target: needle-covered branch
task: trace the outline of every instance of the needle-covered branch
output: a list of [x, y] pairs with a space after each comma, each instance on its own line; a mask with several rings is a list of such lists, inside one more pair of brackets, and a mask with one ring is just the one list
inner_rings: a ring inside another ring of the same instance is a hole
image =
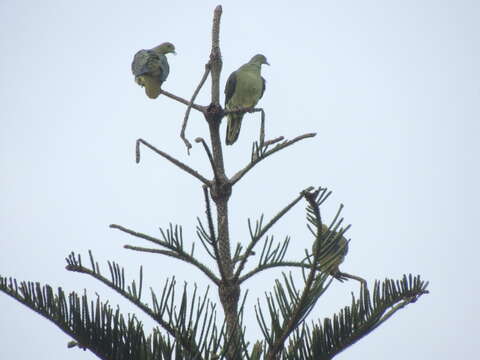
[[142, 144], [168, 160], [186, 172], [195, 177], [199, 180], [206, 185], [210, 185], [210, 181], [203, 176], [195, 170], [191, 168], [187, 165], [168, 154], [156, 148], [144, 140], [139, 138], [136, 143], [136, 162], [139, 163], [140, 161], [140, 144]]
[[313, 189], [314, 188], [310, 187], [301, 192], [298, 196], [279, 212], [264, 226], [262, 226], [263, 216], [261, 217], [260, 221], [257, 222], [255, 231], [253, 232], [249, 221], [249, 226], [250, 230], [251, 240], [244, 253], [244, 256], [239, 264], [237, 269], [235, 273], [235, 279], [239, 279], [242, 272], [244, 268], [249, 256], [253, 253], [253, 250], [256, 245], [272, 226], [281, 218], [292, 208], [301, 200], [305, 193]]
[[76, 257], [73, 253], [67, 258], [67, 269], [73, 271], [84, 273], [94, 277], [127, 298], [150, 316], [162, 326], [181, 346], [180, 352], [183, 356], [179, 359], [208, 359], [211, 353], [219, 351], [220, 345], [224, 340], [225, 333], [223, 325], [219, 332], [216, 322], [216, 305], [210, 301], [209, 287], [203, 296], [197, 296], [197, 287], [195, 284], [193, 292], [190, 296], [186, 282], [184, 285], [180, 303], [178, 307], [175, 297], [175, 292], [176, 283], [175, 278], [166, 280], [161, 297], [157, 297], [153, 290], [151, 290], [152, 308], [141, 301], [142, 273], [140, 271], [140, 287], [137, 293], [135, 282], [125, 290], [125, 279], [123, 269], [117, 264], [113, 262], [108, 263], [112, 280], [102, 277], [98, 264], [94, 260], [90, 251], [91, 270], [82, 265], [80, 256]]
[[108, 360], [112, 359], [125, 360], [145, 358], [150, 359], [155, 358], [159, 360], [169, 360], [175, 349], [175, 344], [159, 332], [157, 327], [150, 336], [145, 333], [141, 322], [135, 316], [129, 314], [127, 319], [123, 316], [119, 306], [114, 310], [108, 302], [101, 302], [99, 297], [94, 301], [89, 300], [86, 293], [80, 296], [73, 292], [66, 294], [60, 287], [55, 294], [51, 286], [30, 282], [17, 282], [16, 280], [0, 277], [0, 290], [52, 322], [65, 333], [75, 340], [75, 345], [83, 349], [88, 349], [100, 359]]
[[278, 151], [283, 149], [299, 141], [316, 136], [316, 133], [306, 133], [308, 134], [301, 135], [291, 140], [285, 141], [277, 145], [273, 148], [263, 154], [263, 156], [255, 158], [246, 166], [242, 169], [237, 172], [230, 180], [231, 184], [233, 185], [236, 183], [245, 175], [257, 164], [264, 159]]
[[208, 232], [204, 227], [198, 218], [197, 234], [203, 245], [208, 254], [216, 261], [221, 277], [224, 281], [227, 277], [225, 272], [224, 265], [222, 264], [218, 246], [218, 238], [215, 231], [211, 209], [209, 196], [209, 192], [207, 187], [203, 185], [203, 189], [205, 204], [205, 212], [207, 220], [208, 228]]
[[[93, 259], [91, 252], [89, 252], [91, 264], [91, 269], [82, 265], [81, 257], [71, 253], [67, 259], [67, 270], [86, 274], [93, 277], [106, 285], [130, 301], [159, 324], [164, 330], [184, 347], [191, 355], [200, 359], [199, 349], [194, 340], [188, 332], [188, 330], [179, 326], [173, 322], [171, 314], [167, 320], [164, 316], [175, 310], [173, 308], [166, 312], [166, 307], [155, 307], [160, 311], [156, 311], [141, 301], [141, 290], [137, 296], [136, 288], [135, 282], [125, 290], [125, 284], [124, 269], [114, 262], [108, 262], [111, 276], [111, 280], [103, 276], [100, 272], [98, 265]], [[168, 304], [168, 300], [164, 303]]]
[[310, 269], [304, 276], [304, 286], [302, 292], [296, 289], [293, 279], [284, 275], [283, 284], [277, 279], [274, 290], [274, 295], [270, 294], [267, 298], [270, 316], [273, 324], [271, 330], [265, 327], [266, 321], [259, 305], [257, 309], [257, 317], [263, 333], [269, 346], [265, 358], [267, 360], [275, 360], [283, 350], [285, 342], [290, 335], [301, 323], [313, 308], [319, 298], [326, 290], [331, 282], [328, 278], [333, 267], [337, 264], [335, 260], [341, 255], [341, 250], [332, 245], [336, 239], [332, 239], [331, 233], [322, 232], [322, 223], [319, 205], [323, 203], [330, 194], [325, 188], [316, 190], [304, 192], [303, 195], [308, 204], [309, 221], [314, 222], [315, 226], [320, 229], [316, 234], [316, 243], [318, 248], [313, 255], [313, 259], [309, 258]]
[[372, 295], [366, 286], [361, 286], [359, 298], [352, 297], [351, 306], [346, 306], [331, 318], [326, 318], [322, 321], [318, 321], [311, 330], [305, 323], [302, 328], [297, 330], [291, 339], [285, 355], [289, 358], [317, 359], [324, 360], [331, 359], [350, 346], [377, 328], [397, 312], [423, 295], [428, 293], [428, 282], [421, 280], [419, 276], [414, 277], [410, 274], [403, 276], [402, 280], [395, 280], [387, 279], [382, 282], [375, 281]]
[[183, 241], [181, 237], [181, 228], [179, 232], [176, 227], [174, 231], [172, 227], [164, 233], [161, 229], [164, 240], [159, 239], [127, 228], [116, 224], [111, 224], [109, 228], [117, 229], [131, 235], [151, 242], [157, 245], [168, 249], [168, 251], [158, 249], [158, 250], [146, 248], [136, 247], [128, 245], [125, 248], [138, 251], [156, 253], [176, 258], [192, 265], [199, 269], [217, 285], [220, 283], [220, 279], [205, 265], [196, 259], [193, 255], [193, 249], [191, 253], [187, 253], [183, 248]]

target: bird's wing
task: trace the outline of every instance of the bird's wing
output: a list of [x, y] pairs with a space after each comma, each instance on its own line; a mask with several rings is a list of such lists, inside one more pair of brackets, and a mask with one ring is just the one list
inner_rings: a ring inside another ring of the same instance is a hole
[[149, 55], [147, 50], [139, 50], [135, 55], [131, 66], [132, 70], [132, 72], [136, 77], [145, 73], [145, 67], [147, 63]]
[[262, 88], [261, 93], [259, 99], [261, 99], [262, 98], [266, 88], [266, 80], [262, 77], [261, 76], [262, 84]]
[[234, 72], [232, 72], [227, 81], [225, 88], [225, 107], [227, 104], [230, 100], [235, 92], [237, 79], [236, 78], [236, 71]]
[[[159, 70], [164, 70], [160, 67], [162, 66], [162, 62], [160, 58], [156, 53], [151, 50], [140, 50], [135, 54], [134, 59], [132, 63], [132, 72], [135, 76], [139, 76], [145, 74], [157, 75]], [[167, 65], [168, 68], [168, 62]]]
[[160, 54], [158, 55], [159, 59], [159, 67], [161, 71], [160, 75], [160, 79], [163, 83], [166, 80], [169, 74], [169, 65], [167, 59], [167, 58], [164, 54]]

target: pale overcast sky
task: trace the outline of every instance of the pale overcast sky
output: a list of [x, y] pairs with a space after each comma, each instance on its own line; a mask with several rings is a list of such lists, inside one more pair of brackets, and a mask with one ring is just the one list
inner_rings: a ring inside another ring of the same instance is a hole
[[[267, 111], [267, 137], [285, 136], [289, 139], [308, 131], [319, 135], [271, 157], [238, 183], [230, 202], [231, 229], [236, 241], [247, 243], [247, 217], [257, 218], [262, 212], [268, 218], [294, 198], [305, 186], [327, 186], [333, 193], [322, 213], [330, 220], [339, 204], [343, 202], [345, 222], [352, 223], [350, 252], [341, 269], [368, 279], [399, 278], [405, 273], [419, 274], [430, 283], [431, 293], [400, 312], [380, 328], [339, 355], [337, 359], [477, 359], [478, 305], [479, 288], [478, 273], [478, 183], [480, 72], [480, 7], [478, 1], [379, 0], [307, 1], [244, 1], [224, 1], [220, 44], [224, 62], [221, 87], [231, 72], [261, 51], [272, 65], [262, 70], [268, 86], [260, 105]], [[207, 159], [198, 143], [188, 157], [179, 135], [185, 107], [162, 96], [152, 102], [134, 82], [129, 66], [135, 52], [169, 40], [176, 45], [178, 56], [169, 56], [171, 73], [163, 88], [188, 99], [200, 79], [209, 56], [212, 14], [217, 1], [33, 1], [1, 0], [0, 5], [0, 275], [62, 286], [67, 292], [87, 290], [93, 300], [96, 293], [125, 312], [138, 311], [90, 277], [64, 270], [66, 256], [73, 250], [85, 256], [90, 248], [107, 274], [106, 260], [114, 260], [125, 266], [130, 277], [138, 276], [138, 267], [143, 264], [145, 285], [160, 291], [165, 278], [175, 275], [181, 285], [186, 280], [196, 281], [202, 290], [209, 282], [190, 267], [154, 255], [131, 252], [122, 248], [123, 244], [149, 245], [107, 227], [113, 222], [156, 236], [170, 221], [184, 226], [185, 242], [194, 241], [196, 217], [204, 214], [200, 182], [145, 149], [140, 165], [134, 162], [134, 142], [141, 137], [211, 177]], [[0, 294], [0, 359], [96, 359], [91, 353], [65, 347], [70, 339], [54, 325], [4, 294]], [[289, 234], [292, 238], [289, 258], [299, 257], [310, 244], [302, 202], [271, 231], [279, 239]], [[258, 134], [258, 115], [246, 115], [238, 143], [225, 150], [229, 176], [249, 161], [251, 144]], [[350, 302], [350, 292], [358, 292], [358, 284], [334, 284], [320, 301], [308, 320], [329, 316]], [[250, 290], [246, 322], [250, 339], [260, 338], [253, 311], [254, 300], [272, 288], [276, 272], [270, 272], [244, 283]], [[186, 133], [190, 139], [207, 134], [205, 122], [198, 113], [193, 113]], [[209, 104], [209, 83], [198, 99], [199, 104]]]

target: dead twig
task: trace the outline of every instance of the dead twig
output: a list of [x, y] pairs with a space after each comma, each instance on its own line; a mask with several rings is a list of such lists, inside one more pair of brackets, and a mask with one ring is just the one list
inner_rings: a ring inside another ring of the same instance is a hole
[[140, 143], [146, 146], [155, 152], [168, 160], [186, 172], [200, 180], [203, 183], [208, 186], [210, 186], [210, 181], [203, 176], [195, 170], [191, 168], [187, 165], [168, 154], [156, 148], [144, 140], [139, 138], [136, 143], [136, 162], [139, 163], [140, 161]]
[[210, 72], [210, 62], [208, 62], [205, 66], [205, 71], [200, 82], [194, 92], [187, 108], [182, 126], [182, 129], [180, 135], [181, 138], [184, 142], [187, 148], [187, 153], [190, 154], [190, 150], [192, 146], [191, 144], [185, 136], [185, 132], [187, 124], [191, 109], [197, 96], [204, 84]]
[[[237, 172], [230, 180], [231, 185], [233, 185], [237, 182], [257, 164], [262, 160], [274, 153], [304, 139], [309, 138], [316, 136], [316, 133], [308, 133], [298, 136], [295, 138], [276, 145], [274, 148], [264, 153], [262, 157], [255, 158], [246, 166], [242, 169]], [[280, 141], [278, 137], [274, 142]]]
[[199, 137], [198, 136], [195, 140], [195, 142], [200, 143], [203, 145], [205, 152], [206, 152], [214, 174], [215, 179], [218, 179], [218, 173], [217, 173], [212, 154], [208, 146], [203, 138]]
[[196, 110], [201, 112], [204, 113], [205, 109], [205, 107], [200, 105], [194, 104], [190, 104], [190, 101], [187, 100], [173, 94], [169, 92], [162, 89], [160, 90], [160, 94], [162, 94], [172, 99], [185, 105], [190, 106]]
[[220, 23], [222, 12], [222, 8], [220, 4], [214, 9], [214, 14], [212, 30], [212, 47], [210, 57], [211, 75], [212, 83], [211, 94], [212, 104], [216, 105], [220, 105], [219, 100], [220, 86], [219, 88], [220, 80], [220, 74], [222, 69], [223, 63], [221, 57], [221, 53], [219, 43], [219, 35]]

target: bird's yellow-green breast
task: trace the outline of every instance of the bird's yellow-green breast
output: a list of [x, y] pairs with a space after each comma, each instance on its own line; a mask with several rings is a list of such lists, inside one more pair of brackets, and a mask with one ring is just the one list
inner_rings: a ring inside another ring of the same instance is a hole
[[260, 75], [260, 68], [256, 66], [244, 66], [246, 67], [236, 72], [236, 81], [235, 90], [232, 96], [225, 106], [228, 109], [251, 107], [255, 106], [258, 102], [262, 94], [263, 85], [263, 81]]
[[135, 55], [132, 64], [132, 72], [135, 76], [135, 80], [140, 86], [145, 87], [145, 91], [148, 97], [154, 99], [160, 95], [162, 83], [167, 79], [169, 72], [169, 65], [165, 54], [172, 53], [176, 54], [174, 45], [168, 42], [165, 42], [158, 46], [148, 50], [140, 50]]
[[[231, 74], [227, 81], [225, 89], [225, 109], [232, 110], [255, 107], [260, 99], [263, 95], [265, 88], [265, 81], [261, 76], [261, 64], [268, 64], [265, 56], [258, 54], [253, 57], [249, 62], [243, 65], [237, 70]], [[238, 138], [244, 113], [230, 113], [228, 117], [226, 140], [227, 145], [233, 144]]]

